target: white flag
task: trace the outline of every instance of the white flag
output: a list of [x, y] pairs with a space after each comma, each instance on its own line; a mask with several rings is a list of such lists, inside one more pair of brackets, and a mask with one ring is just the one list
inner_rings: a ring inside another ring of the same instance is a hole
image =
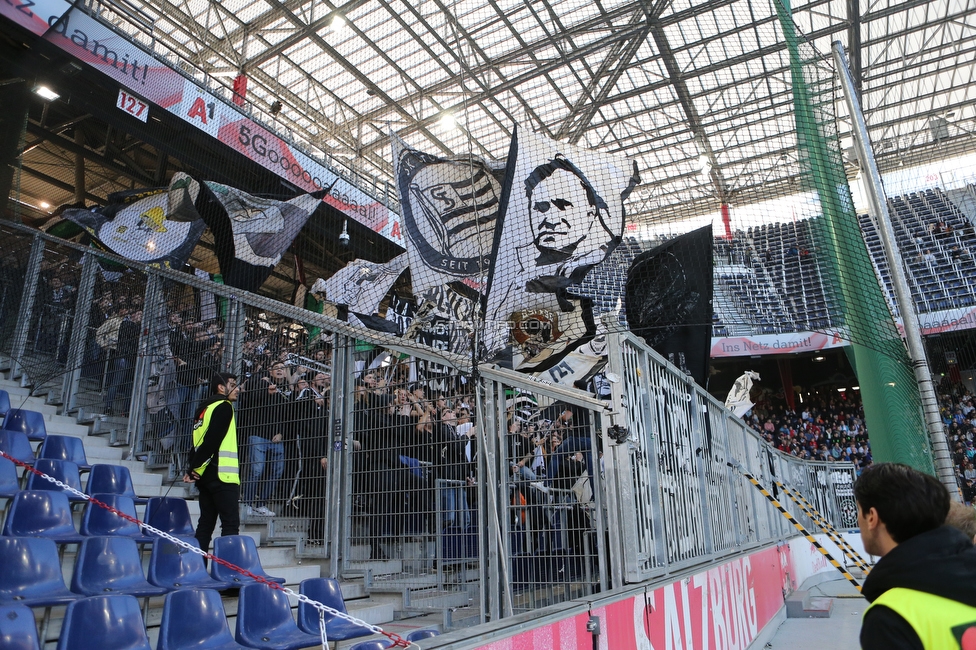
[[761, 380], [759, 374], [753, 371], [747, 371], [737, 379], [729, 393], [725, 402], [726, 407], [732, 411], [736, 416], [741, 417], [751, 409], [754, 405], [750, 398], [750, 394], [753, 382]]

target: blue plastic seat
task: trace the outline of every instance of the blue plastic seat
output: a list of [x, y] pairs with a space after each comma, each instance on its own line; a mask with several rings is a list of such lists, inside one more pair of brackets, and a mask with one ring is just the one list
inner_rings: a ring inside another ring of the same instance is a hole
[[102, 648], [116, 650], [152, 650], [142, 617], [138, 601], [134, 597], [127, 595], [102, 595], [77, 601], [67, 607], [56, 650], [75, 650], [83, 648]]
[[35, 441], [40, 441], [45, 439], [47, 435], [43, 414], [37, 412], [24, 409], [10, 409], [5, 414], [1, 428], [7, 431], [17, 431], [26, 434], [29, 439]]
[[187, 589], [170, 593], [166, 596], [160, 628], [157, 650], [235, 650], [246, 647], [237, 643], [229, 630], [227, 619], [220, 595], [211, 589]]
[[[38, 458], [34, 464], [34, 469], [50, 476], [81, 492], [82, 488], [79, 469], [75, 462]], [[84, 498], [67, 492], [50, 481], [31, 472], [27, 477], [26, 490], [53, 491], [65, 493], [69, 501], [78, 502], [84, 501]]]
[[260, 583], [252, 583], [242, 586], [239, 596], [235, 638], [237, 642], [252, 648], [271, 650], [292, 650], [321, 645], [321, 636], [308, 634], [299, 629], [292, 617], [288, 597], [281, 591]]
[[350, 647], [348, 650], [385, 650], [392, 646], [392, 641], [386, 640], [376, 639], [372, 640], [360, 642]]
[[[284, 584], [285, 579], [270, 576], [263, 570], [253, 538], [245, 535], [215, 537], [214, 541], [213, 554], [219, 558], [273, 582]], [[255, 582], [253, 579], [226, 567], [217, 562], [210, 562], [210, 576], [219, 581], [230, 582], [236, 586], [240, 586]]]
[[138, 597], [158, 596], [167, 593], [169, 589], [152, 585], [146, 579], [143, 573], [140, 554], [134, 540], [123, 537], [88, 537], [82, 543], [76, 559], [71, 582], [71, 590], [76, 593], [92, 596], [113, 593], [127, 594]]
[[11, 409], [9, 394], [6, 390], [0, 390], [0, 417], [5, 416]]
[[23, 605], [0, 606], [0, 650], [39, 650], [39, 643], [34, 615], [30, 609]]
[[[171, 589], [201, 588], [222, 590], [239, 586], [238, 584], [227, 581], [216, 580], [209, 575], [203, 561], [203, 557], [163, 538], [156, 538], [153, 544], [147, 575], [149, 582], [154, 585]], [[199, 548], [197, 540], [191, 537], [183, 539]]]
[[168, 497], [153, 497], [148, 500], [143, 521], [146, 524], [175, 536], [182, 537], [192, 537], [195, 531], [186, 501], [182, 498]]
[[439, 635], [438, 630], [428, 629], [422, 629], [420, 630], [414, 630], [406, 635], [406, 640], [412, 642], [434, 637]]
[[63, 580], [57, 548], [52, 540], [40, 538], [8, 537], [0, 537], [0, 557], [4, 558], [0, 565], [0, 605], [17, 604], [42, 607], [66, 604], [78, 599], [79, 595], [69, 592]]
[[33, 465], [35, 461], [35, 455], [27, 435], [22, 432], [4, 430], [0, 428], [0, 451], [16, 459], [29, 465]]
[[84, 442], [80, 437], [56, 435], [51, 434], [46, 437], [37, 455], [40, 458], [59, 460], [74, 462], [81, 471], [89, 471], [92, 465], [88, 462], [84, 447]]
[[94, 464], [91, 469], [87, 482], [86, 493], [90, 495], [99, 494], [117, 494], [130, 497], [137, 503], [146, 503], [146, 499], [138, 497], [134, 489], [129, 470], [125, 466], [105, 464]]
[[[347, 613], [339, 583], [334, 578], [307, 578], [300, 583], [300, 593], [309, 597], [343, 613]], [[337, 617], [327, 612], [324, 617], [326, 625], [327, 636], [329, 640], [341, 641], [371, 635], [372, 631], [366, 628]], [[298, 612], [298, 626], [304, 632], [315, 635], [320, 635], [319, 614], [316, 608], [304, 602], [300, 602]]]
[[[80, 531], [83, 536], [119, 536], [132, 538], [139, 543], [152, 543], [154, 538], [143, 535], [139, 524], [128, 521], [113, 512], [93, 503], [89, 503], [84, 512], [81, 523]], [[137, 518], [135, 504], [131, 498], [123, 495], [105, 494], [95, 494], [95, 498], [132, 517]]]
[[12, 537], [43, 537], [58, 543], [80, 543], [84, 538], [75, 528], [73, 523], [70, 504], [67, 497], [63, 492], [44, 491], [24, 491], [17, 492], [9, 504], [2, 532], [3, 536]]
[[14, 463], [6, 459], [0, 458], [0, 498], [12, 498], [20, 489], [19, 485], [19, 480]]

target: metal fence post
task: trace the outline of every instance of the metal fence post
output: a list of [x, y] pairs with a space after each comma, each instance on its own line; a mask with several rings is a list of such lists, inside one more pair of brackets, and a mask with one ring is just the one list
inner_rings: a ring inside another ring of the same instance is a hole
[[330, 427], [329, 472], [329, 498], [327, 502], [331, 517], [329, 527], [331, 535], [328, 548], [330, 577], [338, 579], [340, 572], [340, 554], [345, 567], [349, 559], [349, 540], [351, 536], [351, 520], [352, 514], [350, 493], [351, 485], [350, 474], [352, 470], [351, 450], [347, 445], [352, 414], [354, 384], [349, 371], [350, 339], [336, 333], [333, 348], [333, 363], [329, 423]]
[[[607, 441], [607, 426], [603, 414], [593, 411], [591, 420], [598, 426], [591, 427], [591, 441], [593, 473], [591, 479], [593, 483], [592, 488], [594, 503], [594, 527], [597, 533], [596, 538], [600, 592], [604, 593], [608, 589], [607, 572], [608, 563], [607, 558], [607, 547], [605, 540], [606, 520], [604, 516], [604, 497], [607, 491], [605, 482], [600, 470], [600, 460], [596, 451], [600, 448], [597, 442], [598, 438]], [[618, 583], [613, 586], [620, 586]]]
[[87, 358], [91, 307], [98, 270], [97, 258], [91, 253], [85, 253], [82, 260], [82, 270], [76, 300], [73, 329], [70, 340], [68, 357], [62, 392], [62, 399], [66, 413], [77, 409], [76, 400], [83, 367]]
[[[624, 528], [622, 506], [621, 481], [627, 480], [627, 473], [619, 470], [618, 454], [627, 453], [628, 441], [618, 443], [609, 439], [608, 426], [603, 426], [601, 433], [603, 437], [604, 461], [605, 474], [604, 481], [606, 504], [609, 547], [604, 549], [608, 556], [608, 564], [612, 587], [621, 587], [624, 583], [624, 561], [623, 554], [627, 552], [622, 539]], [[622, 363], [621, 352], [623, 343], [618, 332], [610, 330], [608, 334], [608, 371], [618, 377], [622, 377]], [[611, 423], [625, 427], [628, 421], [622, 408], [632, 408], [632, 405], [622, 405], [620, 380], [611, 383], [611, 402], [621, 410], [610, 415]], [[614, 416], [618, 417], [623, 421], [615, 421]], [[628, 437], [634, 432], [628, 431]]]
[[161, 317], [165, 323], [165, 302], [162, 289], [162, 279], [154, 273], [148, 273], [143, 308], [142, 326], [138, 343], [138, 349], [129, 408], [129, 416], [126, 429], [129, 448], [129, 459], [134, 458], [137, 451], [142, 451], [142, 439], [146, 425], [146, 405], [153, 358], [156, 353], [154, 344], [155, 334], [159, 329], [157, 320]]
[[10, 355], [12, 360], [11, 371], [11, 378], [15, 379], [21, 375], [23, 368], [21, 362], [25, 353], [27, 336], [29, 332], [40, 275], [41, 264], [43, 259], [45, 244], [43, 239], [35, 235], [33, 241], [27, 267], [25, 271], [25, 286], [21, 298], [15, 329], [13, 335], [14, 340]]
[[224, 327], [224, 347], [222, 361], [223, 366], [222, 370], [235, 374], [241, 367], [241, 355], [245, 324], [245, 307], [235, 295], [228, 300], [227, 318]]

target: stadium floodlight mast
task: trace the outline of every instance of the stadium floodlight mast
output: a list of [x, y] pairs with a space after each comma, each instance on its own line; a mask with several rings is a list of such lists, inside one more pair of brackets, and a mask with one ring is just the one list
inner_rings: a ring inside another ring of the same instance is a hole
[[881, 178], [871, 147], [867, 128], [848, 65], [843, 45], [836, 40], [831, 47], [852, 125], [854, 140], [872, 210], [876, 218], [878, 230], [886, 255], [897, 304], [902, 317], [907, 346], [919, 390], [937, 478], [946, 486], [953, 500], [960, 500], [958, 486], [956, 482], [947, 441], [920, 331], [916, 312], [911, 295], [900, 252], [895, 243], [894, 229], [888, 211]]

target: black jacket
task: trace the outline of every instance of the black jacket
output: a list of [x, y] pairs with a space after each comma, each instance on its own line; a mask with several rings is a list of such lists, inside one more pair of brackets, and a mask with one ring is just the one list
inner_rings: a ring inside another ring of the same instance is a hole
[[[207, 460], [213, 461], [234, 417], [233, 405], [222, 395], [213, 395], [207, 400], [200, 404], [195, 415], [195, 421], [201, 420], [205, 409], [214, 403], [221, 402], [213, 411], [208, 428], [200, 445], [193, 453], [187, 471], [200, 467]], [[211, 479], [217, 479], [217, 462], [210, 462], [205, 469], [202, 478]]]
[[[862, 587], [862, 594], [869, 602], [873, 602], [889, 589], [899, 587], [925, 592], [976, 607], [976, 548], [962, 532], [950, 526], [941, 527], [911, 538], [900, 544], [881, 559], [867, 577]], [[923, 650], [923, 645], [912, 627], [899, 615], [887, 607], [879, 606], [870, 610], [863, 620], [860, 641], [863, 650]]]

